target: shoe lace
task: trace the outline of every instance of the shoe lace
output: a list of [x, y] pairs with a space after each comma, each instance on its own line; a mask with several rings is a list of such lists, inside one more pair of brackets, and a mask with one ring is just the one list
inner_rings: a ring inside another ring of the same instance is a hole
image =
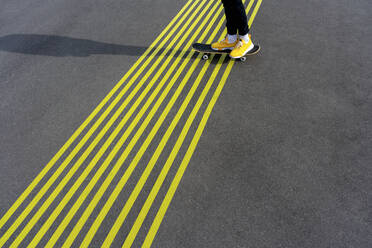
[[238, 48], [239, 48], [243, 46], [243, 44], [242, 40], [238, 40], [240, 41], [237, 43], [235, 47]]

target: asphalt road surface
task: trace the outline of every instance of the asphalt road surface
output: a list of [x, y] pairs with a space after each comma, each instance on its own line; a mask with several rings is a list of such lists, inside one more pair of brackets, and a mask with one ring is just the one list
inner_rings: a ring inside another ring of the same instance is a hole
[[372, 2], [368, 0], [321, 0], [245, 1], [253, 40], [262, 46], [262, 51], [243, 62], [217, 55], [205, 61], [190, 48], [195, 41], [210, 42], [224, 37], [224, 13], [219, 0], [160, 0], [86, 1], [0, 0], [0, 247], [206, 247], [361, 248], [372, 247]]

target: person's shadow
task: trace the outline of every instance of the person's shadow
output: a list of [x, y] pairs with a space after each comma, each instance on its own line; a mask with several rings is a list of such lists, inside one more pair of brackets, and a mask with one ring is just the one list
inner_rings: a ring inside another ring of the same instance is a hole
[[[118, 55], [141, 56], [148, 49], [147, 47], [127, 45], [112, 44], [84, 39], [80, 39], [61, 36], [51, 35], [27, 34], [14, 34], [0, 37], [0, 51], [4, 51], [18, 53], [34, 55], [39, 55], [61, 57], [69, 56], [84, 57], [99, 54]], [[166, 50], [165, 56], [167, 56], [174, 50], [162, 48], [155, 56], [159, 56]], [[173, 57], [177, 57], [182, 51], [178, 50]], [[187, 56], [188, 50], [183, 57]], [[153, 50], [156, 50], [154, 46]]]

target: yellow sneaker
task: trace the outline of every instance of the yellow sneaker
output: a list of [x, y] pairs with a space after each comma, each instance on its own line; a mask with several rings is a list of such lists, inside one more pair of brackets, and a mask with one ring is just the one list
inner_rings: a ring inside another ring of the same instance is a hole
[[230, 49], [229, 50], [235, 49], [234, 48], [238, 42], [238, 39], [237, 41], [233, 43], [229, 43], [228, 40], [227, 36], [224, 40], [217, 42], [213, 43], [211, 46], [213, 50], [218, 50], [218, 51]]
[[233, 50], [231, 51], [230, 56], [230, 57], [235, 59], [243, 57], [246, 54], [255, 47], [251, 39], [250, 38], [248, 42], [243, 41], [245, 40], [240, 39], [237, 43]]

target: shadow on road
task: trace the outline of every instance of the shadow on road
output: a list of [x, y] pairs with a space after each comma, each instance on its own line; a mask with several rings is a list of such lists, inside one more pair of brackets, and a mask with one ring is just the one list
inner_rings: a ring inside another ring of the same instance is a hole
[[[127, 45], [122, 45], [100, 42], [84, 39], [80, 39], [61, 36], [51, 35], [27, 34], [15, 34], [0, 37], [0, 51], [4, 51], [18, 53], [34, 55], [39, 55], [61, 57], [69, 56], [82, 57], [99, 54], [114, 55], [119, 55], [140, 56], [148, 49], [146, 47]], [[157, 54], [156, 56], [160, 56], [165, 50], [167, 51], [166, 56], [173, 50], [162, 48]], [[173, 57], [177, 57], [182, 51], [178, 50]], [[191, 51], [187, 51], [184, 57]]]

